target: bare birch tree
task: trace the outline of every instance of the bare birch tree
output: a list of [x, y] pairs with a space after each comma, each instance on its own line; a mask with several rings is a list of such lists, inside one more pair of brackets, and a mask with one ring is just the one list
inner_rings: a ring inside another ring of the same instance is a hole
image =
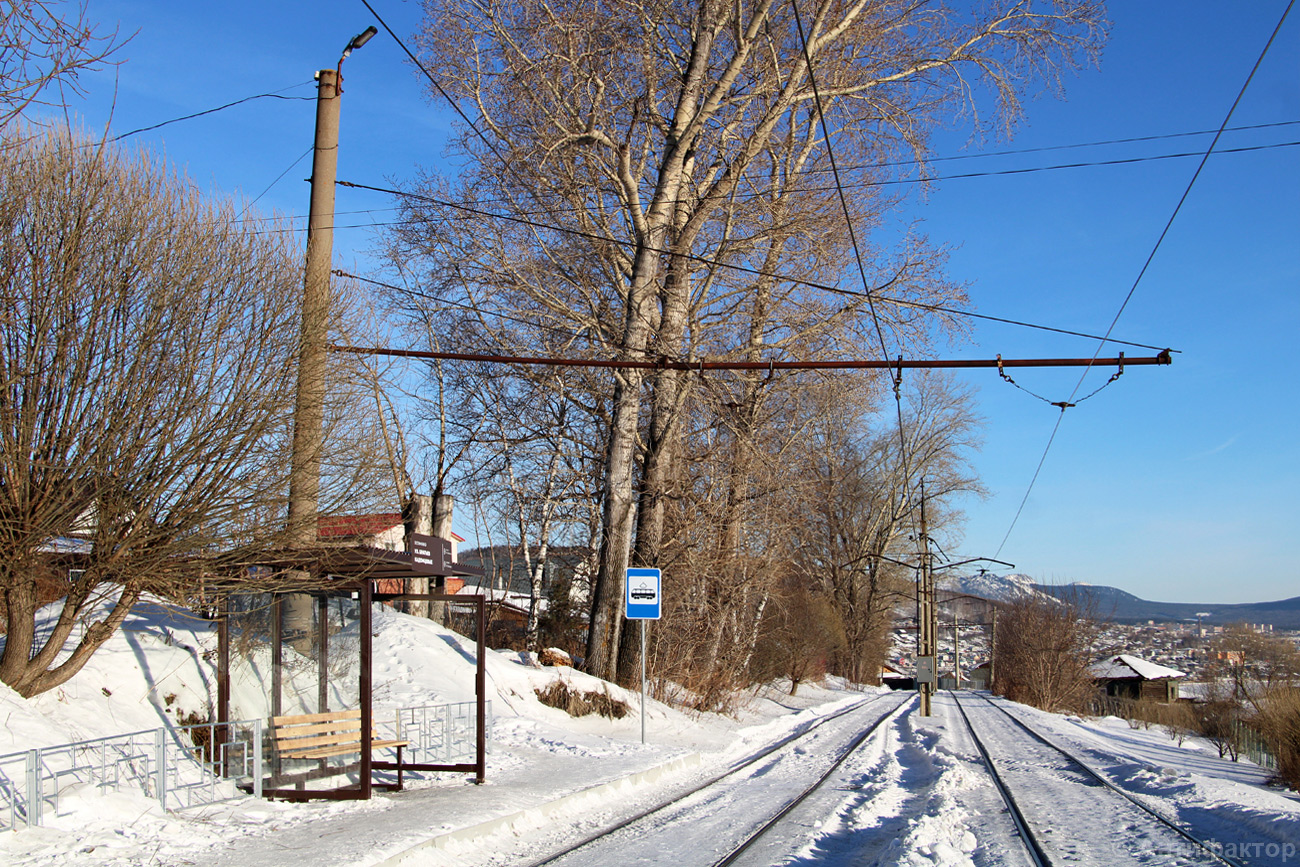
[[[426, 201], [419, 206], [444, 241], [455, 234], [451, 250], [478, 303], [506, 294], [542, 322], [574, 334], [571, 350], [627, 359], [698, 358], [713, 347], [689, 325], [707, 319], [690, 311], [706, 302], [715, 322], [754, 295], [752, 271], [771, 276], [786, 295], [800, 279], [837, 279], [847, 264], [845, 244], [827, 234], [839, 207], [814, 98], [813, 71], [857, 219], [865, 230], [877, 220], [884, 201], [870, 186], [887, 175], [881, 164], [900, 152], [922, 156], [928, 130], [970, 106], [973, 92], [988, 91], [998, 102], [994, 125], [1011, 123], [1019, 113], [1019, 94], [1034, 80], [1056, 85], [1058, 73], [1099, 47], [1102, 25], [1098, 6], [1089, 2], [999, 3], [969, 11], [910, 2], [818, 0], [802, 11], [803, 39], [791, 5], [759, 0], [739, 4], [702, 0], [686, 4], [632, 0], [599, 5], [427, 0], [422, 58], [477, 119], [458, 141], [470, 160], [455, 198], [500, 218], [461, 222]], [[601, 558], [595, 582], [587, 666], [604, 677], [617, 675], [623, 575], [632, 555], [638, 503], [651, 506], [641, 559], [653, 558], [663, 467], [673, 462], [645, 452], [641, 421], [649, 405], [652, 442], [672, 449], [672, 420], [681, 400], [676, 374], [657, 377], [647, 406], [642, 373], [629, 369], [614, 375], [603, 477]], [[780, 314], [755, 318], [767, 334], [812, 328], [811, 293], [799, 292]], [[828, 325], [865, 331], [868, 312], [861, 303], [843, 307]], [[733, 267], [725, 284], [717, 282], [719, 262]], [[915, 288], [901, 279], [893, 293], [906, 296]], [[896, 310], [885, 313], [885, 328], [902, 319]], [[820, 330], [828, 346], [835, 328]]]

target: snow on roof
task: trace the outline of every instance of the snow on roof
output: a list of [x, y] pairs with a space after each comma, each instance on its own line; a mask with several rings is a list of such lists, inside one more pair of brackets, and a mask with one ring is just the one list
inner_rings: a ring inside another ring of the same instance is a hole
[[1184, 672], [1147, 661], [1129, 654], [1120, 654], [1089, 667], [1093, 676], [1102, 679], [1141, 678], [1145, 680], [1180, 678], [1185, 676]]
[[74, 537], [55, 537], [42, 544], [39, 550], [41, 553], [60, 554], [90, 554], [93, 549], [93, 544], [90, 540]]

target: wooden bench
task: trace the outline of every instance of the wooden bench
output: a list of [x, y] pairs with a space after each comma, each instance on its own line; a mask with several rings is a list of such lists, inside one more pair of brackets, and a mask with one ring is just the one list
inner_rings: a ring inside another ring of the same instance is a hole
[[[283, 759], [323, 760], [330, 757], [361, 752], [361, 709], [322, 713], [275, 716], [271, 719], [274, 745], [277, 753]], [[410, 744], [405, 740], [379, 740], [372, 726], [371, 749], [397, 748], [398, 789], [402, 783], [402, 748]]]

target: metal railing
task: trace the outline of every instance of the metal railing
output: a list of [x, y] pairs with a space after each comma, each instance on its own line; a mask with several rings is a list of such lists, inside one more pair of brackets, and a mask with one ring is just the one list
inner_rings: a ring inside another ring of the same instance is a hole
[[1269, 748], [1266, 740], [1257, 730], [1240, 720], [1234, 720], [1232, 729], [1234, 738], [1239, 750], [1239, 754], [1244, 756], [1262, 768], [1273, 771], [1277, 771], [1277, 762], [1276, 758]]
[[[458, 703], [401, 708], [396, 713], [395, 732], [397, 739], [410, 741], [410, 745], [404, 749], [404, 760], [416, 764], [473, 762], [476, 757], [476, 702]], [[492, 721], [491, 702], [487, 702], [485, 712], [489, 741]]]
[[[269, 753], [264, 720], [252, 720], [159, 728], [0, 755], [0, 832], [41, 825], [49, 818], [63, 814], [67, 794], [91, 790], [103, 793], [130, 789], [156, 800], [164, 810], [175, 811], [231, 800], [248, 793], [257, 799], [262, 796], [264, 756]], [[474, 761], [476, 749], [476, 702], [401, 707], [392, 718], [375, 720], [381, 730], [392, 728], [393, 737], [411, 742], [404, 752], [404, 761], [420, 764], [450, 764]], [[492, 705], [488, 702], [485, 723], [490, 738]]]
[[240, 786], [260, 798], [262, 779], [262, 720], [245, 720], [218, 725], [214, 723], [160, 728], [0, 755], [0, 831], [41, 825], [46, 817], [61, 815], [61, 797], [72, 790], [105, 792], [131, 789], [157, 800], [164, 810], [181, 810], [240, 797]]

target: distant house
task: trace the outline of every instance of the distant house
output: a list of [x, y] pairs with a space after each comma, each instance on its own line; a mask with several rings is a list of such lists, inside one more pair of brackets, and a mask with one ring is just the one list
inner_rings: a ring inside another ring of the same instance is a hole
[[405, 529], [401, 512], [387, 513], [351, 515], [322, 515], [318, 517], [317, 539], [324, 544], [364, 545], [387, 550], [403, 550], [405, 546]]
[[1179, 681], [1187, 675], [1183, 672], [1141, 659], [1128, 654], [1119, 654], [1091, 666], [1090, 672], [1107, 696], [1170, 703], [1179, 699]]
[[[351, 515], [320, 515], [317, 522], [317, 536], [320, 543], [328, 545], [365, 546], [392, 551], [405, 551], [407, 547], [407, 535], [403, 515], [399, 512]], [[462, 576], [447, 576], [439, 592], [455, 594], [463, 588], [465, 582]], [[392, 579], [378, 579], [375, 586], [378, 592], [402, 592], [401, 580]], [[452, 532], [449, 542], [450, 548], [449, 561], [460, 567], [458, 560], [458, 545], [465, 540]], [[475, 575], [478, 569], [469, 569]]]
[[896, 666], [886, 662], [881, 663], [879, 677], [880, 684], [894, 690], [907, 690], [916, 689], [914, 675], [906, 673], [902, 670], [904, 666], [900, 663]]
[[980, 690], [989, 689], [992, 670], [992, 666], [989, 662], [985, 662], [966, 672], [967, 675], [969, 688]]

